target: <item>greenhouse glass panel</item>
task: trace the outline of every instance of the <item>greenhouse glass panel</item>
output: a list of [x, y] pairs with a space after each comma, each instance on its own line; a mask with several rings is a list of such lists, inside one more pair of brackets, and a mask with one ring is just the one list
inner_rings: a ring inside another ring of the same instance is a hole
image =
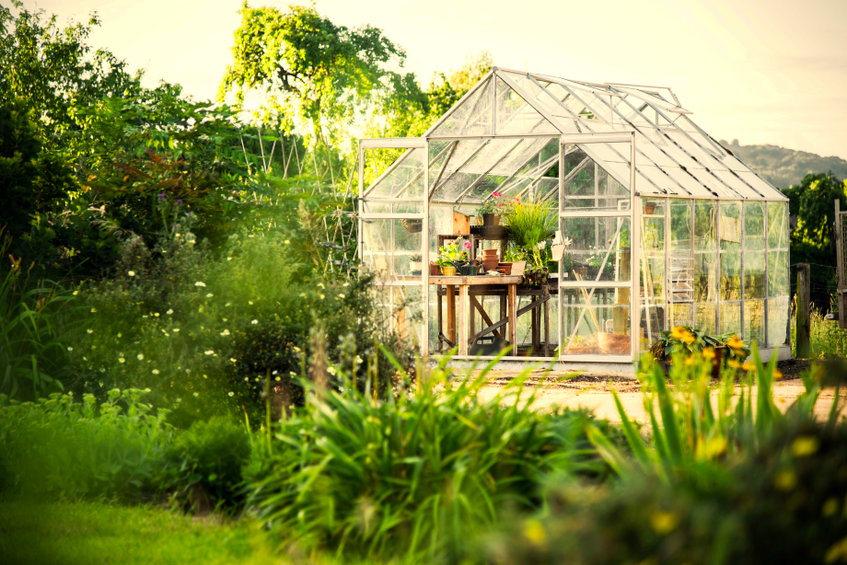
[[716, 249], [716, 242], [717, 238], [716, 229], [717, 206], [714, 201], [696, 200], [694, 208], [694, 247], [695, 251], [706, 252], [714, 252]]
[[720, 299], [725, 301], [738, 300], [741, 298], [740, 261], [740, 252], [725, 251], [720, 254]]
[[422, 323], [422, 295], [420, 286], [390, 285], [378, 285], [374, 287], [375, 293], [374, 297], [382, 312], [391, 312], [391, 316], [386, 319], [392, 331], [397, 333], [401, 338], [418, 345], [423, 342], [424, 330]]
[[496, 103], [495, 107], [496, 125], [495, 132], [500, 135], [535, 133], [544, 133], [559, 134], [559, 130], [545, 118], [519, 94], [498, 77], [496, 85]]
[[789, 285], [788, 251], [773, 251], [768, 253], [768, 297], [788, 296], [790, 292]]
[[577, 281], [583, 280], [604, 281], [629, 281], [631, 276], [629, 238], [629, 218], [621, 217], [581, 217], [581, 218], [562, 218], [562, 233], [573, 241], [567, 251]]
[[669, 304], [669, 327], [693, 325], [693, 304], [689, 302], [687, 303], [673, 303]]
[[363, 233], [364, 251], [362, 259], [364, 265], [369, 269], [376, 272], [379, 278], [392, 279], [398, 276], [412, 276], [412, 260], [415, 256], [419, 262], [422, 245], [422, 231], [419, 220], [417, 226], [409, 227], [410, 219], [395, 219], [381, 220], [372, 219], [362, 223]]
[[768, 332], [768, 346], [773, 347], [782, 345], [786, 343], [788, 335], [787, 331], [788, 325], [789, 297], [785, 296], [767, 300], [768, 316], [767, 330]]
[[617, 211], [628, 210], [630, 206], [630, 191], [611, 176], [590, 157], [586, 153], [581, 147], [575, 150], [566, 150], [565, 161], [565, 171], [564, 194], [562, 204], [563, 210], [584, 209]]
[[444, 137], [474, 135], [493, 135], [492, 111], [493, 99], [493, 79], [489, 78], [468, 95], [462, 103], [453, 107], [443, 120], [434, 127], [428, 134], [432, 137]]
[[719, 312], [720, 324], [718, 333], [723, 334], [730, 333], [734, 333], [741, 337], [742, 330], [741, 321], [741, 301], [732, 301], [730, 302], [721, 302], [719, 305]]
[[755, 252], [749, 251], [744, 253], [744, 295], [745, 299], [761, 299], [765, 298], [765, 292], [766, 270], [765, 272], [766, 257], [765, 253], [760, 251]]
[[760, 251], [765, 249], [765, 225], [764, 221], [765, 203], [761, 202], [744, 202], [744, 251]]
[[764, 300], [746, 300], [744, 303], [744, 331], [743, 340], [751, 342], [755, 341], [760, 346], [765, 346], [765, 330], [764, 307]]
[[424, 181], [423, 166], [426, 150], [422, 148], [404, 150], [394, 149], [367, 149], [364, 153], [364, 168], [365, 194], [371, 198], [389, 198], [422, 199]]
[[692, 249], [691, 201], [679, 199], [669, 199], [670, 209], [670, 247], [673, 252], [681, 252], [682, 255], [687, 256]]
[[787, 204], [780, 202], [767, 202], [768, 222], [768, 247], [771, 249], [788, 249], [787, 211]]
[[700, 329], [709, 334], [717, 333], [716, 330], [716, 303], [714, 302], [709, 303], [703, 302], [694, 303], [694, 327]]
[[630, 337], [628, 319], [630, 307], [628, 303], [620, 303], [617, 289], [592, 289], [582, 293], [573, 292], [576, 289], [567, 289], [564, 297], [562, 319], [563, 317], [562, 332], [564, 346], [559, 348], [561, 355], [603, 354], [626, 355], [630, 354]]

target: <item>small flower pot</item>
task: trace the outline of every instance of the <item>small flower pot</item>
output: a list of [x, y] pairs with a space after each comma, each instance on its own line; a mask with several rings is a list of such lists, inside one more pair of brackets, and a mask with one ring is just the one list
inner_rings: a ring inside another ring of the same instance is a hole
[[439, 275], [440, 271], [439, 265], [433, 262], [430, 263], [430, 268], [429, 273], [431, 276], [435, 276]]
[[500, 216], [492, 213], [485, 213], [481, 216], [483, 216], [483, 226], [498, 226], [500, 222]]
[[451, 265], [445, 265], [440, 268], [442, 277], [443, 276], [455, 276], [456, 274], [456, 267]]

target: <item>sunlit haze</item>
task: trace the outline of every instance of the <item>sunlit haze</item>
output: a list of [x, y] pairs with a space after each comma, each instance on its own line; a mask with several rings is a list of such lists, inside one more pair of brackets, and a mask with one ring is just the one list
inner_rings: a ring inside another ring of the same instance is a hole
[[[714, 137], [749, 144], [770, 143], [804, 151], [847, 158], [847, 58], [847, 0], [647, 0], [547, 1], [501, 2], [494, 0], [398, 0], [317, 0], [316, 9], [337, 24], [355, 28], [369, 23], [407, 51], [405, 70], [415, 72], [424, 87], [436, 72], [456, 69], [469, 57], [488, 50], [497, 66], [590, 81], [670, 86], [698, 124]], [[28, 8], [40, 7], [59, 16], [63, 24], [68, 17], [83, 22], [92, 11], [98, 12], [103, 24], [90, 36], [93, 46], [107, 48], [135, 68], [145, 68], [147, 84], [154, 85], [161, 79], [179, 83], [197, 99], [214, 98], [230, 57], [233, 33], [240, 23], [241, 0], [24, 0]], [[255, 2], [285, 8], [281, 2]]]

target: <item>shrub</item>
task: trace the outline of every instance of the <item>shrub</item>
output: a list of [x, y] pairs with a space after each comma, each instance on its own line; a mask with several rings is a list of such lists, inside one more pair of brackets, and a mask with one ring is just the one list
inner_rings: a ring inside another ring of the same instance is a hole
[[417, 390], [408, 390], [408, 381], [401, 382], [396, 396], [379, 401], [367, 390], [363, 395], [349, 382], [339, 391], [317, 389], [305, 409], [279, 424], [269, 441], [265, 459], [256, 463], [248, 479], [248, 503], [260, 520], [292, 545], [306, 550], [321, 549], [376, 558], [400, 555], [430, 561], [447, 553], [460, 554], [470, 532], [492, 525], [508, 505], [531, 507], [537, 503], [542, 472], [554, 464], [573, 473], [603, 474], [605, 467], [588, 448], [584, 429], [589, 417], [582, 413], [543, 415], [535, 410], [519, 382], [487, 402], [476, 395], [485, 382], [485, 370], [477, 377], [452, 381], [443, 364], [420, 380]]
[[161, 459], [173, 433], [162, 412], [156, 413], [148, 403], [143, 402], [144, 391], [112, 389], [108, 393], [106, 402], [99, 405], [92, 394], [84, 395], [79, 403], [71, 395], [57, 393], [33, 403], [17, 403], [0, 396], [0, 452], [4, 470], [2, 489], [33, 496], [75, 498], [106, 498], [132, 502], [153, 500], [163, 484]]
[[167, 471], [170, 476], [168, 487], [172, 500], [185, 509], [197, 513], [204, 513], [216, 509], [237, 510], [243, 501], [242, 479], [242, 468], [250, 456], [250, 444], [247, 432], [243, 425], [238, 425], [223, 417], [215, 417], [208, 421], [196, 421], [186, 430], [179, 433], [165, 458]]
[[569, 481], [554, 483], [548, 496], [548, 512], [521, 517], [485, 537], [481, 546], [486, 563], [570, 563], [593, 564], [634, 563], [769, 563], [778, 562], [831, 563], [846, 559], [844, 533], [847, 529], [844, 494], [847, 488], [847, 424], [836, 425], [837, 401], [827, 422], [816, 422], [813, 410], [819, 387], [810, 375], [803, 378], [807, 391], [784, 415], [776, 409], [771, 386], [775, 365], [763, 366], [754, 347], [754, 362], [734, 403], [730, 402], [735, 373], [725, 370], [717, 407], [712, 406], [705, 380], [711, 369], [696, 356], [688, 365], [681, 356], [672, 369], [673, 392], [660, 372], [646, 362], [645, 400], [653, 436], [647, 445], [618, 404], [631, 453], [606, 445], [600, 432], [589, 430], [589, 436], [620, 474], [619, 479], [597, 488]]

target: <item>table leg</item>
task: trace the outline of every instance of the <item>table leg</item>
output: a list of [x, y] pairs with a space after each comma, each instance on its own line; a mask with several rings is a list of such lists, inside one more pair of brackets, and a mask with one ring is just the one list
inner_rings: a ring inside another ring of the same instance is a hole
[[550, 357], [549, 336], [549, 306], [550, 296], [548, 286], [543, 286], [543, 295], [545, 299], [544, 304], [544, 357]]
[[459, 290], [459, 314], [457, 342], [459, 347], [458, 351], [459, 355], [468, 355], [469, 345], [468, 347], [469, 336], [468, 332], [469, 324], [469, 285], [460, 285]]
[[508, 284], [508, 317], [509, 321], [508, 325], [509, 329], [509, 338], [512, 348], [510, 354], [513, 355], [517, 355], [517, 293], [517, 284]]
[[446, 299], [447, 321], [447, 335], [449, 340], [453, 343], [457, 343], [456, 338], [456, 320], [455, 311], [456, 307], [455, 302], [455, 287], [452, 285], [446, 285]]

